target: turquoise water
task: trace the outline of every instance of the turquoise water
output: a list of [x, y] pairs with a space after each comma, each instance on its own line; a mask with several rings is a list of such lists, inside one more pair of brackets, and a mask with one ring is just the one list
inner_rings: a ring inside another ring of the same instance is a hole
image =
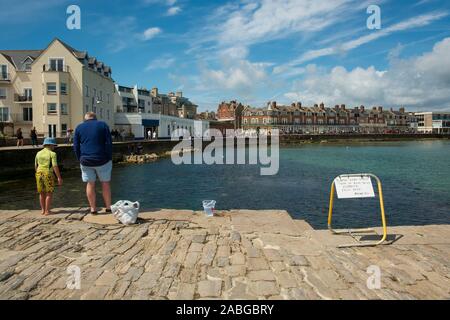
[[[369, 172], [377, 175], [383, 184], [388, 225], [450, 224], [450, 141], [416, 141], [409, 142], [352, 143], [348, 144], [314, 144], [280, 150], [280, 170], [276, 176], [259, 176], [259, 166], [249, 165], [174, 165], [169, 158], [142, 165], [131, 165], [116, 167], [113, 174], [113, 200], [126, 199], [141, 202], [142, 208], [173, 208], [202, 210], [202, 200], [217, 200], [216, 209], [242, 208], [247, 209], [285, 209], [294, 217], [306, 220], [316, 228], [326, 227], [330, 183], [338, 174]], [[337, 227], [357, 227], [380, 224], [378, 199], [336, 200], [334, 220]], [[28, 181], [4, 183], [0, 193], [0, 209], [37, 208], [38, 204], [34, 192], [34, 182], [32, 176]], [[65, 185], [57, 190], [55, 197], [55, 206], [78, 206], [86, 203], [84, 196], [84, 187], [77, 172], [65, 175]]]

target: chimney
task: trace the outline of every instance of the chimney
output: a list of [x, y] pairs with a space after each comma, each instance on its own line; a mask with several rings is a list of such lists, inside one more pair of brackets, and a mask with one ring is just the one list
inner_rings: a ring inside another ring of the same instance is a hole
[[405, 108], [403, 107], [402, 106], [399, 110], [400, 113], [405, 113]]
[[302, 103], [301, 102], [297, 102], [296, 105], [297, 107], [301, 108], [302, 107]]
[[323, 101], [320, 105], [320, 109], [322, 110], [326, 109], [325, 108]]
[[365, 110], [365, 108], [362, 104], [360, 107], [360, 111], [364, 112]]
[[376, 109], [380, 112], [384, 111], [383, 110], [383, 107], [381, 106], [380, 106]]
[[335, 110], [339, 110], [339, 105], [335, 105], [334, 108]]
[[277, 106], [277, 105], [276, 101], [273, 101], [272, 104], [272, 108], [276, 108]]
[[345, 104], [341, 104], [341, 109], [344, 110], [346, 109], [346, 105]]
[[318, 106], [318, 104], [314, 104], [314, 108], [317, 108]]

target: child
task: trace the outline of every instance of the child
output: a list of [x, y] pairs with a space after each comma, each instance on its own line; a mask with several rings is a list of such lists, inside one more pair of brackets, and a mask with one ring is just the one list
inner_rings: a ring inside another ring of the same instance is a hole
[[57, 146], [55, 138], [45, 138], [43, 145], [45, 147], [36, 154], [35, 163], [36, 174], [37, 190], [40, 195], [40, 203], [43, 215], [49, 215], [54, 188], [54, 177], [53, 172], [57, 175], [58, 183], [61, 187], [63, 181], [61, 177], [57, 162], [57, 154], [52, 150]]

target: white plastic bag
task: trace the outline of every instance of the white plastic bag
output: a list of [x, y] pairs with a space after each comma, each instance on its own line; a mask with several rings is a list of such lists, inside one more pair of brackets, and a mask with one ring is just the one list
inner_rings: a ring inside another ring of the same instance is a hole
[[139, 202], [134, 202], [126, 200], [121, 200], [119, 201], [113, 205], [111, 205], [111, 210], [114, 216], [122, 223], [126, 225], [130, 225], [136, 223], [138, 216], [140, 206]]

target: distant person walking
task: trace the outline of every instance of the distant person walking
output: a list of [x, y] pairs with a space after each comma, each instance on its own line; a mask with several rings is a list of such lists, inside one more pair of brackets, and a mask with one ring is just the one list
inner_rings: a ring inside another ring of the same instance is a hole
[[21, 128], [18, 128], [17, 133], [16, 131], [17, 143], [17, 147], [23, 146], [23, 142], [24, 138], [23, 137], [23, 133]]
[[112, 166], [112, 141], [110, 129], [105, 122], [97, 120], [96, 114], [92, 112], [88, 112], [85, 116], [85, 121], [76, 128], [74, 136], [74, 143], [73, 147], [80, 164], [83, 182], [87, 183], [86, 188], [86, 193], [92, 215], [97, 213], [95, 186], [97, 176], [102, 185], [102, 191], [105, 207], [105, 212], [111, 212], [111, 189], [110, 185]]
[[34, 147], [38, 147], [38, 144], [37, 131], [35, 127], [32, 127], [34, 128], [30, 131], [30, 135], [32, 146]]
[[71, 144], [73, 141], [73, 131], [72, 129], [68, 129], [66, 133], [67, 144]]

